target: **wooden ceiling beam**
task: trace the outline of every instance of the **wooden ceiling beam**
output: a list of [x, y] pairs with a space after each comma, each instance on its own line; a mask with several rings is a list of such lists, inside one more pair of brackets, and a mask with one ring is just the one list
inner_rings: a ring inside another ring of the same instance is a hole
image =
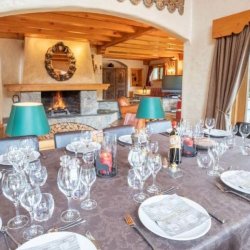
[[110, 40], [112, 39], [107, 36], [100, 35], [96, 34], [89, 35], [78, 33], [73, 32], [69, 32], [62, 30], [55, 30], [39, 29], [35, 28], [19, 27], [8, 25], [7, 26], [0, 23], [0, 32], [4, 32], [15, 33], [19, 33], [28, 34], [26, 33], [37, 34], [51, 35], [55, 36], [60, 35], [68, 36], [81, 39], [88, 39], [90, 38], [102, 41], [112, 41]]
[[70, 16], [65, 15], [57, 13], [52, 13], [54, 14], [48, 13], [43, 13], [27, 14], [19, 15], [31, 21], [33, 20], [42, 21], [54, 20], [52, 21], [56, 23], [58, 22], [62, 24], [69, 24], [81, 27], [90, 27], [94, 28], [97, 27], [110, 30], [121, 31], [127, 33], [134, 33], [135, 29], [132, 27], [128, 25], [124, 25], [121, 23], [113, 23], [100, 21], [96, 20], [92, 20], [71, 16]]
[[104, 53], [106, 49], [117, 44], [124, 42], [131, 39], [134, 39], [149, 31], [155, 30], [155, 28], [149, 27], [147, 28], [143, 28], [137, 29], [137, 31], [133, 34], [128, 34], [123, 36], [123, 37], [115, 39], [112, 40], [114, 41], [109, 42], [98, 48], [97, 53], [101, 53], [100, 54]]
[[23, 40], [24, 39], [24, 35], [23, 34], [15, 33], [1, 32], [0, 33], [0, 38], [13, 39]]
[[[156, 44], [146, 45], [136, 44], [132, 44], [123, 43], [119, 44], [111, 47], [121, 47], [125, 48], [142, 49], [146, 49], [150, 50], [155, 49], [161, 49], [159, 50], [167, 49], [167, 46], [165, 45], [159, 44], [161, 45]], [[173, 45], [171, 49], [179, 50], [183, 50], [183, 46], [179, 45]]]
[[113, 37], [120, 37], [123, 35], [119, 32], [105, 29], [102, 29], [97, 27], [93, 28], [89, 27], [81, 27], [73, 25], [57, 23], [49, 21], [37, 21], [35, 20], [31, 21], [25, 18], [24, 18], [17, 16], [13, 16], [12, 18], [8, 17], [6, 20], [6, 17], [2, 18], [0, 18], [0, 24], [2, 24], [8, 26], [8, 25], [17, 27], [17, 29], [20, 27], [35, 28], [39, 29], [56, 30], [63, 30], [71, 32], [77, 32], [87, 34], [96, 34], [108, 36]]

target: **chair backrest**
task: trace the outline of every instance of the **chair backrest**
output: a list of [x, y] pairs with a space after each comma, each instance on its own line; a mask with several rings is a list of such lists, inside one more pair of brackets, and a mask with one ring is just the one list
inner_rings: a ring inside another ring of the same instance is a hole
[[[239, 131], [239, 128], [241, 124], [246, 124], [250, 125], [250, 123], [246, 122], [237, 122], [236, 124], [238, 128], [238, 131], [236, 135], [238, 136], [242, 136], [241, 135]], [[250, 139], [250, 135], [246, 138]]]
[[172, 128], [171, 121], [165, 120], [158, 120], [156, 121], [151, 121], [147, 123], [147, 124], [151, 130], [153, 134], [164, 133], [164, 132], [168, 132], [168, 130]]
[[34, 135], [30, 135], [32, 136], [25, 136], [9, 137], [1, 139], [0, 140], [0, 154], [3, 154], [8, 152], [8, 148], [11, 146], [19, 146], [20, 142], [25, 139], [31, 139], [34, 144], [36, 152], [37, 151], [39, 151], [39, 146], [38, 137]]
[[118, 103], [118, 104], [120, 107], [125, 106], [129, 106], [130, 104], [129, 99], [127, 97], [123, 96], [122, 96], [117, 99]]
[[108, 133], [116, 134], [118, 139], [119, 136], [125, 135], [129, 135], [132, 134], [135, 130], [134, 131], [134, 126], [128, 125], [123, 125], [121, 126], [117, 126], [106, 128], [103, 129], [103, 133], [109, 132]]
[[70, 144], [72, 139], [75, 137], [80, 137], [81, 135], [81, 131], [70, 131], [66, 132], [59, 132], [54, 134], [55, 149], [56, 148], [61, 148], [65, 147], [69, 144]]

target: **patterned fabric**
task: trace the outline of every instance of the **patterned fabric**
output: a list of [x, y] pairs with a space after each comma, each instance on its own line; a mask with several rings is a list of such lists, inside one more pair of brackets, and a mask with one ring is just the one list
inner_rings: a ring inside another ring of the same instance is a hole
[[71, 122], [63, 122], [65, 123], [60, 123], [54, 124], [50, 126], [51, 128], [50, 133], [44, 136], [40, 136], [39, 139], [40, 140], [49, 140], [54, 138], [54, 134], [60, 132], [76, 131], [79, 130], [96, 130], [93, 127], [83, 124]]

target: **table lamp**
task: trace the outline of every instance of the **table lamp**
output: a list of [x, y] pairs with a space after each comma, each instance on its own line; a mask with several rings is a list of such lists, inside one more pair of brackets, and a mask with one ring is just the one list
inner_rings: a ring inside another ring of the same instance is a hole
[[165, 113], [162, 106], [161, 99], [158, 97], [143, 97], [140, 102], [139, 105], [136, 115], [136, 118], [149, 119], [160, 119], [165, 118]]
[[45, 111], [42, 103], [28, 102], [20, 102], [18, 103], [13, 103], [12, 107], [6, 130], [6, 134], [10, 136], [16, 136], [35, 135], [39, 136], [42, 135], [49, 133], [50, 129]]

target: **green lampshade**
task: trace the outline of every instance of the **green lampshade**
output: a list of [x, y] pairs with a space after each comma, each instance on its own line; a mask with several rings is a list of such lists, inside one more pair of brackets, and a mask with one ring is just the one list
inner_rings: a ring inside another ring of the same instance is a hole
[[22, 102], [18, 103], [16, 103], [12, 105], [12, 107], [6, 130], [6, 134], [10, 136], [38, 135], [37, 136], [43, 135], [49, 133], [50, 129], [45, 111], [42, 103]]
[[143, 97], [140, 102], [139, 105], [136, 116], [137, 118], [152, 119], [158, 119], [165, 118], [165, 113], [162, 106], [161, 99], [158, 97]]

